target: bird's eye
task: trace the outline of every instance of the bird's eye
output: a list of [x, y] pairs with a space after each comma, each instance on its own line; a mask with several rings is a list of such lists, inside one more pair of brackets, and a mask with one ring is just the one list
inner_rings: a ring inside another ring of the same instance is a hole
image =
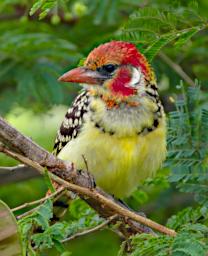
[[115, 70], [117, 66], [112, 64], [107, 64], [109, 65], [105, 65], [103, 66], [103, 70], [104, 70], [109, 73], [111, 73]]
[[106, 64], [108, 65], [104, 65], [102, 66], [97, 68], [97, 71], [101, 74], [107, 77], [111, 77], [113, 73], [116, 69], [118, 66], [119, 65], [113, 64]]

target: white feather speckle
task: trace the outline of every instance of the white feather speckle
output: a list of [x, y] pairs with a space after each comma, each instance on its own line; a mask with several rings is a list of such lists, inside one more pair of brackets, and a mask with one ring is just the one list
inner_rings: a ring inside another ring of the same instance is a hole
[[137, 86], [139, 82], [141, 77], [141, 73], [139, 69], [135, 68], [133, 68], [131, 81], [130, 81], [128, 85], [132, 87], [136, 86], [136, 84]]

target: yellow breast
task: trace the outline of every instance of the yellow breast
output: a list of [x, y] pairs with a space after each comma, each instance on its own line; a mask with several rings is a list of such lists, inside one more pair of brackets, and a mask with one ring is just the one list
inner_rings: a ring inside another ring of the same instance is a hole
[[87, 160], [89, 170], [95, 177], [96, 184], [108, 192], [120, 198], [129, 196], [137, 187], [141, 181], [148, 177], [153, 175], [160, 166], [164, 159], [166, 154], [166, 135], [165, 122], [163, 119], [157, 129], [145, 135], [138, 135], [119, 137], [101, 132], [99, 129], [95, 128], [91, 122], [87, 122], [84, 126], [81, 132], [77, 138], [69, 142], [62, 150], [59, 154], [58, 157], [62, 159], [72, 161], [78, 169], [86, 169], [84, 158]]

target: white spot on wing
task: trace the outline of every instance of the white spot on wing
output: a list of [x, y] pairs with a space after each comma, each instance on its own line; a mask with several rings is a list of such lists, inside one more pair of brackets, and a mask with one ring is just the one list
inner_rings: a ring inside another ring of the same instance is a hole
[[79, 122], [78, 119], [75, 119], [74, 121], [74, 125], [77, 126]]
[[73, 132], [73, 137], [76, 137], [77, 133], [77, 131], [75, 129]]
[[72, 118], [68, 119], [68, 123], [69, 127], [71, 127], [73, 123], [72, 119], [70, 119]]

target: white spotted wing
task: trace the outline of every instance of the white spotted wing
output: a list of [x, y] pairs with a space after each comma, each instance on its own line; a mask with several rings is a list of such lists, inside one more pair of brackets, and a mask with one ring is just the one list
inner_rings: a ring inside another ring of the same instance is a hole
[[65, 116], [64, 120], [61, 125], [59, 130], [58, 130], [56, 139], [54, 144], [53, 153], [53, 154], [58, 155], [58, 154], [69, 141], [77, 137], [82, 126], [84, 121], [83, 117], [86, 112], [88, 112], [89, 100], [89, 95], [87, 91], [83, 91], [82, 93], [78, 95], [71, 107], [67, 112]]

